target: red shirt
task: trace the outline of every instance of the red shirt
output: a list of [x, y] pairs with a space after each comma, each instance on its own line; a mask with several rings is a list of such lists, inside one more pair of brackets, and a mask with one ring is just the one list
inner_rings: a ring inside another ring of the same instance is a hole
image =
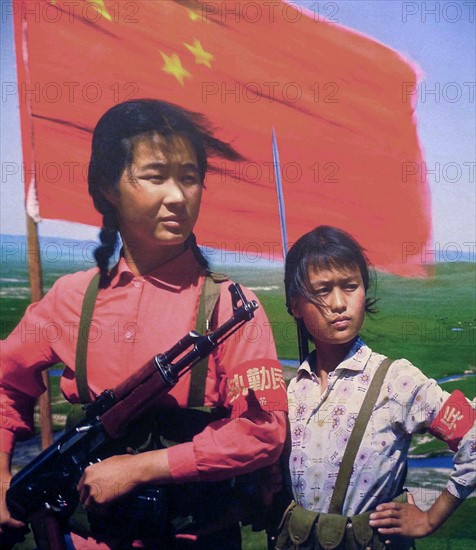
[[[205, 393], [205, 406], [226, 406], [233, 412], [231, 418], [213, 423], [189, 442], [167, 449], [172, 476], [178, 482], [205, 480], [214, 481], [257, 469], [278, 460], [285, 437], [286, 392], [281, 368], [277, 360], [271, 329], [261, 306], [255, 313], [255, 318], [226, 341], [210, 356]], [[191, 250], [187, 251], [146, 276], [135, 277], [122, 257], [108, 287], [99, 291], [91, 324], [87, 356], [89, 389], [94, 396], [108, 388], [113, 388], [157, 354], [167, 350], [180, 338], [195, 327], [197, 311], [205, 273], [196, 261]], [[0, 429], [0, 450], [11, 452], [15, 436], [23, 437], [31, 434], [33, 402], [44, 390], [40, 374], [42, 370], [58, 362], [66, 364], [61, 380], [61, 391], [70, 402], [79, 401], [74, 372], [78, 328], [84, 293], [96, 269], [61, 277], [40, 302], [30, 305], [20, 323], [2, 344], [0, 396], [2, 411], [2, 423]], [[180, 407], [187, 406], [190, 377], [188, 372], [164, 398]], [[217, 326], [232, 316], [231, 299], [227, 282], [220, 285]], [[248, 388], [252, 388], [262, 407], [247, 412]], [[249, 290], [244, 289], [247, 299], [257, 299]]]

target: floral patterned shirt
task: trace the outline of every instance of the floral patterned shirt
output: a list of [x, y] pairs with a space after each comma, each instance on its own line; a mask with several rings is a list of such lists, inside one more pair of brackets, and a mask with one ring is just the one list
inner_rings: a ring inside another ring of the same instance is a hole
[[[328, 510], [340, 464], [353, 426], [370, 383], [384, 356], [375, 353], [358, 337], [348, 355], [328, 377], [328, 389], [321, 394], [320, 380], [310, 368], [310, 357], [300, 366], [296, 377], [289, 383], [288, 398], [291, 437], [290, 471], [294, 500], [305, 509], [326, 513]], [[398, 359], [390, 366], [356, 457], [342, 512], [345, 516], [362, 513], [394, 498], [405, 479], [407, 454], [413, 434], [426, 432], [449, 394], [405, 359]], [[475, 425], [460, 442], [454, 458], [454, 468], [446, 487], [451, 494], [459, 498], [466, 498], [476, 486], [476, 460]]]

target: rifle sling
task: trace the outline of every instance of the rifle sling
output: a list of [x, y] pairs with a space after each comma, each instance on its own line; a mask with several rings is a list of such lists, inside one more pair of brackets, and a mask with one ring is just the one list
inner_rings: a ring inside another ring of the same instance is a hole
[[391, 359], [385, 358], [380, 364], [374, 376], [368, 389], [353, 428], [342, 459], [328, 512], [331, 514], [341, 514], [343, 505], [351, 475], [355, 458], [361, 443], [362, 439], [388, 370], [392, 363]]
[[[196, 330], [201, 334], [205, 334], [210, 331], [213, 313], [219, 297], [220, 291], [220, 282], [227, 281], [227, 276], [207, 271], [207, 275], [205, 279], [203, 288], [201, 293], [196, 324]], [[208, 357], [201, 360], [191, 371], [191, 376], [189, 393], [187, 406], [188, 408], [197, 407], [202, 407], [204, 404], [206, 380], [208, 368]]]
[[[82, 305], [77, 345], [76, 349], [75, 374], [79, 397], [82, 404], [86, 404], [92, 402], [88, 386], [87, 375], [87, 357], [88, 339], [94, 308], [100, 285], [100, 273], [96, 273], [92, 278], [86, 290]], [[220, 283], [229, 279], [224, 275], [208, 271], [207, 272], [200, 298], [196, 324], [196, 330], [203, 335], [210, 330], [211, 319], [220, 294]], [[205, 387], [208, 363], [208, 358], [203, 358], [191, 371], [191, 380], [188, 401], [188, 407], [201, 407], [204, 403]]]

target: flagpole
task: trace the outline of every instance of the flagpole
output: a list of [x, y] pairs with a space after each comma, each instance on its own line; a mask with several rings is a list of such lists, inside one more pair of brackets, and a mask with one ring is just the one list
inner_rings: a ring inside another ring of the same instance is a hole
[[[283, 257], [285, 262], [288, 250], [288, 238], [285, 211], [285, 205], [282, 184], [281, 172], [279, 154], [275, 132], [273, 127], [272, 132], [272, 143], [273, 163], [277, 196], [282, 243]], [[307, 335], [302, 325], [302, 320], [297, 320], [297, 333], [299, 356], [300, 363], [302, 363], [309, 353], [309, 347]]]
[[[37, 302], [43, 298], [43, 285], [41, 259], [38, 231], [38, 224], [41, 220], [36, 187], [36, 180], [35, 143], [33, 121], [32, 96], [27, 93], [27, 99], [22, 107], [20, 102], [20, 116], [22, 135], [23, 158], [24, 166], [29, 166], [30, 180], [26, 187], [25, 202], [28, 266], [30, 285], [31, 303]], [[14, 18], [15, 33], [16, 51], [18, 76], [17, 81], [25, 81], [28, 89], [32, 89], [27, 43], [28, 25], [27, 18]], [[42, 380], [47, 390], [38, 398], [40, 432], [42, 449], [50, 446], [53, 441], [51, 410], [50, 383], [48, 370], [43, 370], [42, 375]]]
[[[40, 250], [38, 232], [38, 225], [30, 215], [26, 212], [27, 228], [27, 247], [31, 300], [32, 303], [40, 300], [43, 296], [43, 285]], [[47, 390], [38, 399], [41, 440], [41, 448], [44, 449], [50, 446], [53, 441], [50, 383], [48, 370], [42, 371], [42, 380]]]
[[274, 127], [272, 130], [272, 143], [273, 163], [277, 196], [282, 244], [283, 258], [285, 261], [288, 250], [288, 242], [285, 209], [284, 198], [283, 194], [281, 174], [279, 154]]

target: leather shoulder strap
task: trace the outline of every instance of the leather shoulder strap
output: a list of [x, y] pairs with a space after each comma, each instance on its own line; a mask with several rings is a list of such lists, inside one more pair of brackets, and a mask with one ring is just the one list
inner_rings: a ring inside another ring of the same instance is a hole
[[341, 514], [343, 505], [351, 475], [355, 458], [361, 443], [362, 439], [388, 370], [393, 361], [387, 358], [380, 363], [368, 389], [352, 431], [343, 456], [329, 508], [329, 513], [336, 514]]
[[87, 379], [87, 369], [86, 362], [87, 356], [88, 340], [93, 312], [99, 289], [100, 279], [100, 273], [98, 272], [92, 278], [86, 290], [83, 300], [77, 341], [75, 365], [75, 376], [79, 395], [81, 403], [84, 404], [91, 402]]
[[[220, 284], [228, 279], [226, 275], [216, 273], [207, 271], [200, 299], [196, 325], [196, 330], [203, 335], [210, 331], [211, 327], [211, 321], [215, 307], [218, 301], [220, 293]], [[204, 405], [205, 388], [208, 365], [208, 357], [201, 360], [191, 371], [191, 379], [187, 407], [200, 407]]]

